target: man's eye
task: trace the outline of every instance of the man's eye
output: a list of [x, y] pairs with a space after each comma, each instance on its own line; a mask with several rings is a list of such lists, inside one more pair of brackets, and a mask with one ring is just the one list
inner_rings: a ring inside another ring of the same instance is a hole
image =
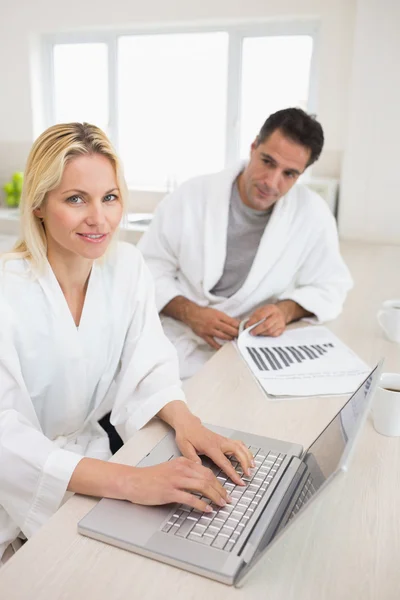
[[296, 177], [296, 174], [292, 172], [286, 172], [285, 174], [287, 178], [288, 178], [292, 179]]
[[72, 196], [66, 199], [67, 202], [73, 204], [81, 204], [83, 201], [81, 197], [77, 196]]
[[108, 202], [112, 202], [113, 201], [118, 200], [118, 196], [114, 194], [109, 194], [104, 197], [104, 201]]

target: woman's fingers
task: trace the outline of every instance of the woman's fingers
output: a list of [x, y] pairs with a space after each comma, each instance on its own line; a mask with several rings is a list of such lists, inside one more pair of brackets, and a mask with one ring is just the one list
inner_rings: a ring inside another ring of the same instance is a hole
[[192, 507], [197, 510], [204, 512], [212, 512], [213, 509], [207, 501], [185, 491], [177, 490], [175, 497], [173, 501], [178, 503], [187, 505]]
[[247, 476], [251, 476], [251, 468], [254, 467], [254, 457], [246, 446], [240, 441], [226, 439], [224, 444], [219, 448], [218, 448], [206, 453], [229, 477], [236, 485], [245, 485], [245, 483], [242, 479], [240, 474], [235, 470], [231, 462], [226, 455], [233, 456], [238, 460], [243, 470], [243, 473]]
[[197, 492], [206, 497], [219, 506], [225, 506], [229, 501], [227, 490], [223, 488], [216, 478], [214, 477], [215, 482], [211, 480], [201, 479], [194, 477], [187, 477], [189, 478], [184, 478], [179, 481], [179, 489], [186, 491]]
[[216, 450], [213, 452], [208, 453], [208, 455], [226, 474], [236, 485], [242, 486], [246, 485], [239, 474], [236, 471], [229, 460], [224, 454], [221, 450]]
[[188, 441], [185, 441], [180, 443], [179, 448], [183, 456], [197, 464], [202, 464], [201, 458], [200, 458], [192, 444]]
[[233, 445], [228, 444], [223, 448], [224, 454], [234, 455], [240, 463], [243, 470], [245, 474], [250, 474], [250, 469], [255, 466], [254, 457], [251, 452], [245, 444], [241, 441], [237, 441], [229, 440]]
[[[194, 479], [189, 489], [204, 494], [208, 494], [210, 491], [210, 487], [214, 489], [218, 496], [217, 497], [221, 497], [225, 502], [228, 501], [228, 492], [221, 484], [210, 469], [201, 464], [192, 462], [181, 458], [177, 460], [182, 462], [182, 467], [180, 470], [180, 474], [186, 481], [190, 478]], [[214, 500], [215, 496], [212, 499], [209, 495], [210, 499]], [[182, 485], [180, 481], [178, 485]]]

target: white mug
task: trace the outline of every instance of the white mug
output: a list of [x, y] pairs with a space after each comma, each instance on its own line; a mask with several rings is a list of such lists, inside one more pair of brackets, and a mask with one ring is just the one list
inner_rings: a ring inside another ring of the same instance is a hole
[[387, 436], [400, 436], [400, 374], [392, 373], [383, 373], [380, 378], [379, 383], [374, 398], [372, 411], [374, 427], [380, 433]]
[[382, 304], [382, 308], [378, 311], [377, 318], [380, 325], [388, 338], [392, 341], [400, 343], [400, 299], [386, 301]]

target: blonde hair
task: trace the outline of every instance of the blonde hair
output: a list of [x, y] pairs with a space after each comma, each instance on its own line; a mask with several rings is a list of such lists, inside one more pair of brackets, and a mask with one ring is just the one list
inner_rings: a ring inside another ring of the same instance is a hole
[[100, 154], [108, 158], [114, 167], [122, 205], [126, 207], [127, 197], [127, 189], [119, 159], [111, 143], [104, 132], [96, 126], [86, 123], [69, 123], [55, 125], [44, 131], [34, 143], [27, 160], [20, 205], [21, 223], [21, 236], [10, 253], [5, 255], [5, 259], [18, 258], [27, 258], [41, 271], [46, 260], [47, 250], [47, 243], [45, 231], [41, 219], [34, 214], [35, 210], [41, 207], [49, 191], [55, 188], [60, 184], [66, 163], [77, 156], [92, 154]]

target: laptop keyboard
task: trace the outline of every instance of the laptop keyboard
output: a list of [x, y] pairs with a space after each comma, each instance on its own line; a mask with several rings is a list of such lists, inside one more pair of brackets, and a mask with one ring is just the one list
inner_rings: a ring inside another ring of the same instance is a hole
[[[230, 552], [238, 541], [278, 471], [286, 455], [275, 452], [269, 452], [250, 446], [249, 448], [254, 457], [255, 465], [250, 476], [244, 475], [241, 466], [235, 458], [230, 459], [235, 469], [246, 483], [246, 487], [235, 485], [220, 468], [210, 461], [210, 467], [223, 487], [227, 489], [232, 499], [232, 503], [222, 508], [210, 502], [208, 498], [197, 494], [200, 498], [211, 505], [213, 511], [209, 513], [202, 512], [183, 504], [179, 505], [164, 525], [161, 530], [169, 535], [173, 535], [226, 551]], [[207, 464], [205, 459], [202, 464]]]
[[311, 474], [309, 474], [305, 482], [302, 490], [293, 508], [289, 517], [289, 520], [293, 518], [297, 513], [308, 501], [314, 494], [316, 490], [313, 484], [313, 480]]

